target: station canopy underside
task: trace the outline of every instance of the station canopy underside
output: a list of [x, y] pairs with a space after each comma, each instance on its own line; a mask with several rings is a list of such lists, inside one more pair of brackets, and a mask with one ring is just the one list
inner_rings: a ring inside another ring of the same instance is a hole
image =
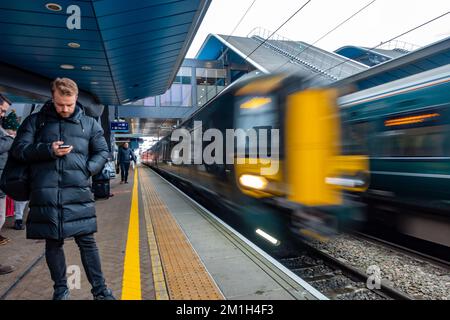
[[[58, 0], [53, 1], [36, 0], [32, 1], [0, 1], [0, 27], [2, 35], [2, 50], [0, 50], [0, 66], [3, 71], [0, 80], [0, 90], [13, 98], [18, 102], [42, 102], [49, 97], [48, 86], [49, 81], [57, 77], [68, 77], [76, 81], [82, 91], [81, 96], [90, 104], [116, 105], [164, 93], [171, 84], [181, 63], [210, 4], [211, 0], [186, 0], [182, 1], [160, 0], [105, 0], [101, 1], [89, 0], [80, 1]], [[15, 79], [8, 82], [8, 75]], [[9, 70], [6, 76], [4, 70]]]

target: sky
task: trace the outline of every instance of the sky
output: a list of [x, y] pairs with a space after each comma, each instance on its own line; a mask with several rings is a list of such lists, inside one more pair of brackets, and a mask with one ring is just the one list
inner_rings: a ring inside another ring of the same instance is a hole
[[[333, 32], [314, 45], [329, 51], [333, 51], [345, 45], [356, 45], [368, 47], [373, 47], [442, 14], [450, 11], [450, 0], [376, 0], [373, 4]], [[302, 41], [312, 44], [328, 32], [373, 0], [310, 0], [312, 1], [276, 33], [292, 40]], [[194, 58], [209, 33], [229, 35], [234, 29], [253, 0], [213, 0], [187, 54], [186, 58]], [[257, 0], [244, 19], [232, 35], [237, 36], [247, 36], [255, 27], [261, 27], [273, 32], [308, 0]], [[450, 36], [450, 13], [444, 17], [398, 39], [415, 45], [423, 46]]]

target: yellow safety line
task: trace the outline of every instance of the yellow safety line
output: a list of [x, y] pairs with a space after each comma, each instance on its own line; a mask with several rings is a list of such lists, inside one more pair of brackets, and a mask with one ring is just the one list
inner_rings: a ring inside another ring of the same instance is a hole
[[[144, 209], [144, 214], [146, 225], [147, 235], [151, 258], [151, 263], [155, 294], [155, 300], [169, 300], [169, 296], [168, 292], [160, 255], [153, 227], [153, 224], [149, 210], [150, 205], [149, 205], [147, 197], [145, 196], [148, 192], [147, 184], [142, 183], [142, 179], [140, 179], [141, 184], [141, 189], [144, 193], [144, 196], [142, 197]], [[139, 170], [139, 174], [142, 175], [141, 170]]]
[[134, 177], [132, 195], [128, 233], [124, 263], [124, 268], [122, 290], [122, 300], [142, 300], [141, 289], [140, 255], [139, 252], [139, 216], [138, 193], [138, 177], [137, 170], [134, 170]]

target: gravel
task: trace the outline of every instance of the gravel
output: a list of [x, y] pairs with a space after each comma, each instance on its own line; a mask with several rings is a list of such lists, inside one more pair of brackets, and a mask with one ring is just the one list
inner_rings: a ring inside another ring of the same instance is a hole
[[[332, 256], [351, 265], [367, 273], [368, 266], [375, 266], [379, 267], [383, 281], [395, 288], [407, 294], [416, 299], [450, 300], [450, 270], [416, 258], [403, 253], [397, 252], [390, 248], [348, 235], [340, 235], [330, 241], [326, 242], [310, 242], [315, 248], [320, 249]], [[363, 296], [368, 293], [362, 292]]]

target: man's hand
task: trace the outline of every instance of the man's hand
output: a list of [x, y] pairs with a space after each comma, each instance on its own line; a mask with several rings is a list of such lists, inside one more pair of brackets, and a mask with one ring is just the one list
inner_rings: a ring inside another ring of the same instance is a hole
[[64, 144], [64, 142], [62, 141], [56, 141], [52, 143], [52, 150], [55, 155], [59, 157], [65, 156], [71, 152], [73, 148], [73, 146], [68, 147], [70, 148], [60, 149], [59, 146]]
[[16, 131], [9, 129], [7, 129], [5, 130], [8, 135], [12, 137], [16, 137]]

